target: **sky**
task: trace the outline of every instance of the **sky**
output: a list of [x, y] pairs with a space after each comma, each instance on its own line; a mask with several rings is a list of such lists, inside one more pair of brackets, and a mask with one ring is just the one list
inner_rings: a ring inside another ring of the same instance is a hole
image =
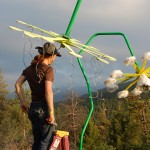
[[[77, 1], [78, 0], [21, 0], [0, 0], [0, 68], [4, 74], [4, 78], [8, 85], [10, 92], [14, 92], [14, 86], [15, 82], [22, 72], [25, 67], [28, 66], [36, 53], [35, 46], [40, 46], [46, 41], [42, 41], [25, 37], [22, 33], [10, 30], [8, 26], [13, 26], [28, 30], [25, 26], [16, 23], [16, 20], [20, 20], [41, 28], [61, 34], [65, 34], [68, 25]], [[78, 12], [70, 34], [71, 37], [77, 39], [83, 43], [86, 43], [91, 36], [95, 33], [102, 32], [121, 32], [126, 35], [137, 59], [140, 63], [141, 56], [146, 52], [150, 51], [150, 21], [149, 17], [150, 11], [149, 7], [150, 5], [150, 0], [83, 0]], [[111, 63], [108, 65], [98, 62], [85, 53], [82, 60], [93, 89], [97, 88], [98, 89], [103, 87], [103, 82], [110, 72], [115, 69], [124, 69], [122, 62], [126, 57], [131, 56], [124, 40], [121, 36], [99, 36], [92, 41], [91, 45], [101, 50], [100, 51], [117, 59], [117, 63]], [[54, 90], [55, 94], [65, 88], [69, 91], [75, 87], [82, 87], [78, 89], [86, 90], [85, 80], [84, 79], [76, 58], [69, 55], [67, 49], [61, 49], [62, 58], [57, 58], [54, 64], [55, 72]], [[131, 69], [126, 67], [125, 71], [134, 71]], [[59, 47], [59, 43], [55, 43], [57, 47]]]

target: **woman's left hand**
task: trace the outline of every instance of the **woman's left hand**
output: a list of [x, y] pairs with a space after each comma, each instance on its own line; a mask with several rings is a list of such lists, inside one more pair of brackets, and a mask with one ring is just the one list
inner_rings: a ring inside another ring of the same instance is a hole
[[50, 114], [48, 118], [46, 120], [49, 124], [53, 124], [55, 120], [54, 114]]

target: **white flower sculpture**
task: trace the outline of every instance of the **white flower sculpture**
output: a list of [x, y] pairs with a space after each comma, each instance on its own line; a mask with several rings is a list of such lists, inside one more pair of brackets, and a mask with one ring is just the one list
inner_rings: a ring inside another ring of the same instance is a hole
[[[143, 63], [141, 67], [138, 67], [137, 63], [136, 65], [136, 58], [133, 56], [129, 57], [125, 59], [124, 64], [127, 66], [131, 65], [135, 69], [135, 73], [122, 73], [122, 71], [120, 70], [115, 70], [111, 73], [109, 78], [105, 81], [104, 82], [104, 83], [106, 87], [109, 92], [113, 92], [118, 89], [118, 84], [120, 84], [132, 79], [135, 79], [122, 91], [118, 92], [117, 96], [119, 97], [117, 98], [126, 98], [128, 96], [137, 96], [141, 94], [145, 89], [148, 90], [150, 90], [150, 67], [149, 65], [146, 69], [147, 61], [149, 61], [150, 59], [150, 52], [148, 52], [144, 54], [142, 58]], [[136, 84], [136, 87], [131, 91], [129, 91], [130, 88]]]

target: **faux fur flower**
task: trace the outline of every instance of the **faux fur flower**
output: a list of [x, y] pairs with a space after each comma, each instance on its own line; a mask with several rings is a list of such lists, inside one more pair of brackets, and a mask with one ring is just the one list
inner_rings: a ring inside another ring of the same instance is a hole
[[137, 86], [150, 86], [150, 79], [144, 74], [142, 74], [139, 79], [137, 83]]
[[135, 88], [134, 90], [130, 92], [131, 96], [137, 96], [141, 94], [142, 92], [142, 91], [138, 89], [140, 88]]
[[123, 74], [121, 70], [114, 70], [110, 75], [111, 78], [115, 78], [116, 79], [122, 77]]
[[124, 60], [124, 64], [127, 65], [125, 66], [132, 65], [134, 64], [136, 60], [135, 56], [130, 56], [132, 57], [128, 57]]
[[142, 56], [142, 60], [145, 61], [146, 61], [150, 60], [150, 52], [148, 52], [144, 53], [144, 55]]
[[106, 87], [110, 87], [116, 83], [116, 79], [112, 78], [108, 78], [105, 82], [104, 80], [104, 83]]
[[118, 98], [126, 98], [128, 96], [129, 92], [128, 90], [124, 90], [117, 93]]

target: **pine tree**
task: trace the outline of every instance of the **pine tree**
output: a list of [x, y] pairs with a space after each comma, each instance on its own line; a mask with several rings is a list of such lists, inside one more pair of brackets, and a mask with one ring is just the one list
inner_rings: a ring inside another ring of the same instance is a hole
[[72, 150], [77, 149], [78, 149], [79, 140], [79, 136], [82, 128], [82, 126], [85, 120], [85, 118], [86, 112], [85, 114], [86, 108], [81, 106], [81, 103], [83, 100], [79, 98], [73, 93], [68, 93], [67, 97], [65, 102], [61, 102], [55, 110], [56, 112], [56, 120], [58, 124], [58, 129], [61, 130], [65, 130], [69, 132], [69, 140], [70, 146]]
[[[8, 93], [7, 88], [6, 90], [7, 85], [4, 80], [2, 72], [0, 70], [0, 83], [1, 87], [0, 92], [0, 100], [1, 104], [0, 109], [0, 140], [1, 149], [9, 149], [24, 150], [28, 150], [30, 146], [32, 141], [31, 130], [31, 125], [27, 116], [27, 114], [24, 114], [20, 108], [20, 103], [18, 99], [11, 99], [7, 100], [6, 97], [7, 92]], [[27, 101], [30, 101], [29, 98], [30, 97], [29, 90], [25, 90], [25, 97]]]
[[[0, 70], [0, 130], [1, 128], [0, 133], [0, 139], [4, 138], [3, 137], [3, 133], [2, 128], [3, 130], [2, 122], [4, 118], [4, 114], [6, 103], [6, 94], [8, 93], [6, 81], [5, 83], [4, 78], [1, 68]], [[0, 144], [1, 146], [1, 142]]]
[[138, 102], [136, 100], [135, 103], [132, 99], [132, 101], [126, 101], [126, 103], [119, 103], [121, 104], [118, 110], [117, 110], [113, 112], [113, 116], [109, 130], [109, 144], [113, 145], [118, 150], [128, 150], [132, 149], [134, 150], [139, 149], [142, 147], [143, 139], [143, 134], [141, 118], [140, 112], [141, 108]]
[[6, 98], [6, 94], [8, 93], [7, 86], [8, 86], [5, 81], [4, 78], [3, 74], [1, 68], [0, 71], [0, 107]]
[[84, 149], [89, 150], [96, 150], [97, 147], [99, 143], [99, 133], [98, 126], [94, 124], [93, 119], [91, 118], [88, 125], [86, 129], [84, 141], [84, 146], [83, 144]]
[[102, 135], [101, 134], [101, 133], [97, 125], [94, 123], [93, 118], [91, 118], [86, 130], [84, 139], [83, 148], [85, 150], [115, 150], [115, 148], [114, 148], [110, 145], [106, 145], [108, 144], [103, 141], [101, 136], [104, 136]]

